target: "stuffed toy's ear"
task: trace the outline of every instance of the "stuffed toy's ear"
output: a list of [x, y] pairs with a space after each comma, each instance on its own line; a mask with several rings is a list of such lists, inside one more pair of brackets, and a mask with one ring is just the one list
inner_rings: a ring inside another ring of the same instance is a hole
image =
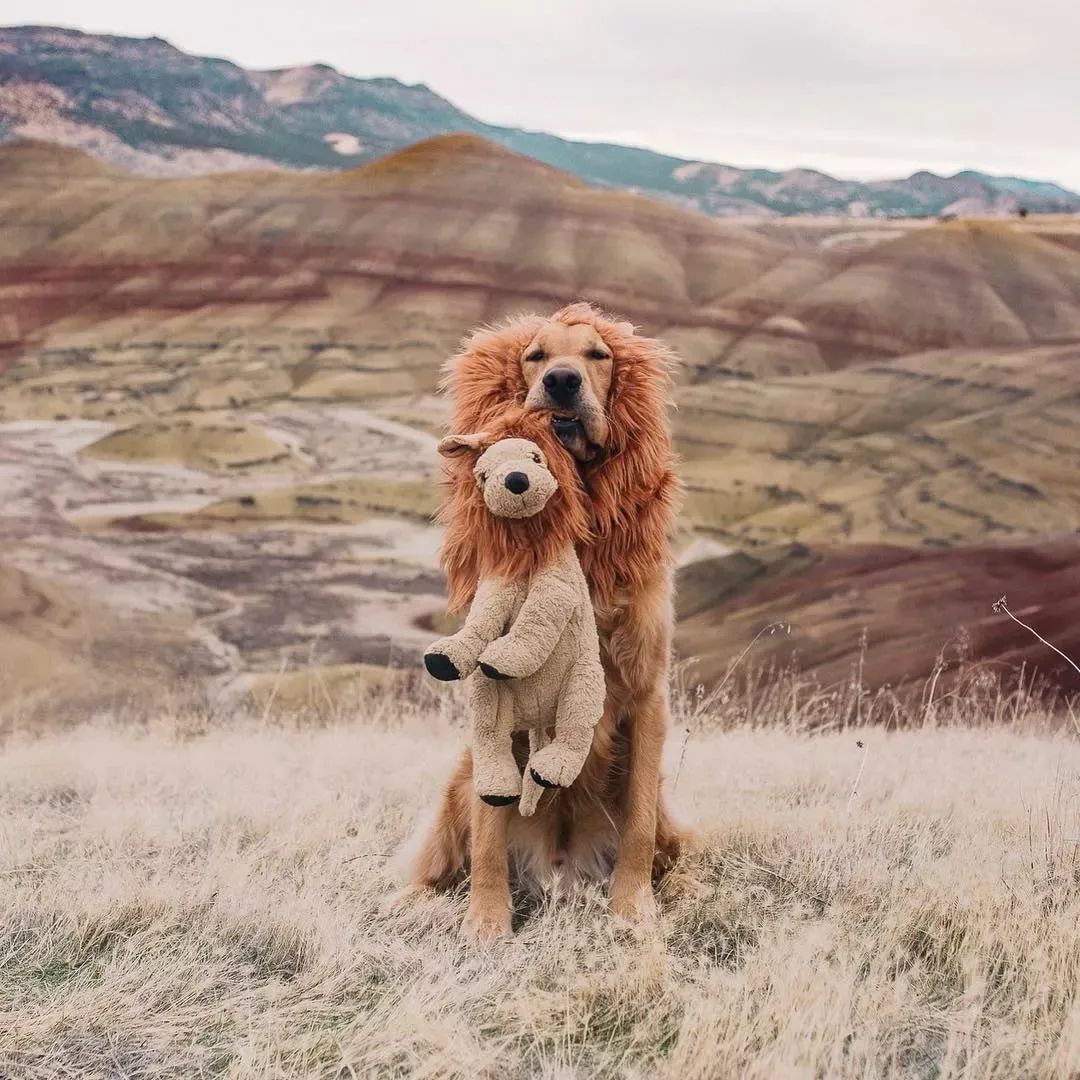
[[442, 455], [448, 457], [455, 457], [467, 452], [482, 449], [487, 445], [489, 435], [485, 432], [468, 434], [450, 435], [443, 438], [438, 445], [438, 452]]

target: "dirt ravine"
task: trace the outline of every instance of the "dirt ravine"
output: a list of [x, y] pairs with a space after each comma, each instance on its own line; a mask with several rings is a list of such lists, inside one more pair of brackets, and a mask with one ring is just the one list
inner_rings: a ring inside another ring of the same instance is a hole
[[[0, 424], [0, 465], [5, 507], [0, 522], [0, 566], [58, 588], [117, 627], [153, 624], [155, 633], [108, 644], [96, 619], [87, 625], [86, 650], [111, 650], [104, 667], [146, 663], [181, 677], [200, 675], [214, 695], [232, 697], [265, 676], [306, 668], [354, 666], [360, 678], [365, 665], [409, 668], [432, 633], [427, 627], [443, 608], [443, 581], [436, 565], [441, 532], [414, 512], [397, 516], [392, 505], [352, 513], [353, 521], [303, 520], [304, 498], [289, 491], [392, 480], [436, 487], [438, 463], [433, 436], [359, 408], [293, 404], [278, 411], [248, 414], [243, 419], [289, 449], [290, 461], [267, 468], [256, 462], [216, 474], [167, 461], [112, 461], [86, 450], [123, 426], [82, 419]], [[196, 516], [207, 507], [235, 500], [242, 506], [266, 498], [271, 505], [298, 506], [299, 516], [206, 523]], [[142, 523], [166, 512], [175, 520], [173, 527], [148, 528]], [[32, 634], [46, 638], [51, 630], [39, 619]]]

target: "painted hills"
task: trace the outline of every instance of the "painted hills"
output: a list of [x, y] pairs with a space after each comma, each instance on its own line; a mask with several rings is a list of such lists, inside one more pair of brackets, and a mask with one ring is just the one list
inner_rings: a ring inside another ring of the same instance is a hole
[[794, 631], [759, 651], [834, 680], [856, 662], [864, 630], [872, 647], [864, 669], [874, 685], [924, 677], [956, 633], [970, 641], [972, 658], [1038, 662], [1037, 647], [989, 609], [1000, 594], [1072, 649], [1075, 623], [1067, 598], [1080, 558], [1075, 528], [1080, 510], [1080, 220], [1069, 216], [947, 222], [782, 219], [745, 227], [632, 194], [598, 188], [476, 136], [446, 136], [340, 173], [267, 171], [166, 179], [138, 177], [71, 148], [21, 140], [0, 148], [0, 466], [6, 481], [0, 620], [21, 657], [18, 693], [34, 694], [62, 658], [73, 677], [96, 666], [129, 694], [133, 668], [152, 682], [194, 679], [228, 693], [286, 693], [303, 702], [413, 671], [416, 652], [444, 617], [431, 511], [437, 499], [435, 438], [445, 414], [435, 391], [439, 365], [468, 327], [522, 309], [547, 310], [580, 296], [616, 309], [670, 340], [682, 353], [676, 428], [688, 488], [682, 533], [679, 648], [712, 683], [766, 621], [789, 621]]
[[[731, 375], [808, 375], [928, 349], [978, 345], [1008, 346], [1080, 340], [1080, 233], [1073, 218], [1051, 217], [1013, 223], [886, 224], [817, 234], [797, 226], [756, 229], [708, 219], [641, 196], [602, 190], [475, 136], [447, 136], [425, 142], [355, 170], [329, 174], [240, 173], [156, 182], [122, 173], [79, 152], [41, 143], [18, 141], [0, 149], [0, 280], [7, 313], [0, 341], [8, 353], [38, 343], [79, 345], [152, 340], [165, 348], [212, 333], [227, 341], [260, 334], [308, 363], [304, 384], [333, 365], [328, 346], [351, 344], [368, 352], [388, 334], [395, 370], [385, 389], [408, 384], [411, 363], [398, 343], [405, 324], [434, 348], [448, 350], [465, 327], [521, 310], [554, 307], [580, 296], [619, 310], [671, 340], [691, 366], [689, 381], [698, 385]], [[415, 386], [433, 386], [433, 373], [425, 368]]]
[[0, 27], [0, 138], [31, 137], [82, 147], [104, 160], [141, 173], [177, 175], [257, 167], [347, 169], [435, 135], [473, 133], [576, 175], [593, 185], [641, 191], [714, 215], [834, 214], [899, 217], [960, 213], [1065, 212], [1080, 211], [1080, 197], [1055, 184], [967, 171], [946, 177], [923, 171], [906, 178], [866, 183], [840, 180], [810, 169], [744, 169], [675, 157], [633, 147], [577, 142], [542, 133], [487, 124], [457, 108], [424, 85], [406, 85], [393, 78], [358, 79], [319, 64], [269, 71], [249, 71], [225, 60], [188, 55], [159, 38], [142, 39], [88, 34], [50, 26]]

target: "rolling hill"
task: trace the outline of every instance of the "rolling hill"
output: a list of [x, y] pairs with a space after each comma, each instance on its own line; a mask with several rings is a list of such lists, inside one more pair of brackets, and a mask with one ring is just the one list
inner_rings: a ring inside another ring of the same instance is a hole
[[763, 231], [711, 220], [640, 196], [594, 189], [575, 178], [474, 136], [445, 136], [343, 173], [242, 173], [163, 181], [134, 178], [72, 150], [27, 141], [0, 148], [0, 300], [6, 300], [0, 342], [8, 354], [37, 344], [54, 349], [111, 346], [184, 350], [212, 339], [221, 347], [259, 337], [279, 352], [265, 389], [307, 392], [330, 379], [336, 394], [366, 394], [372, 384], [389, 393], [433, 386], [432, 357], [448, 352], [466, 327], [520, 310], [552, 308], [580, 296], [619, 310], [672, 342], [690, 365], [695, 385], [732, 375], [804, 375], [932, 348], [968, 345], [1009, 345], [1080, 339], [1080, 254], [1066, 218], [1009, 225], [973, 222], [858, 230], [853, 244], [838, 229], [812, 242], [798, 229]]
[[1077, 461], [1077, 410], [1080, 405], [1080, 343], [1030, 348], [945, 350], [814, 376], [685, 387], [680, 393], [679, 444], [686, 458], [687, 506], [698, 527], [723, 543], [749, 547], [786, 542], [877, 542], [944, 545], [1073, 529], [1080, 518], [1080, 478], [1071, 462]]
[[[792, 667], [813, 674], [823, 687], [858, 683], [871, 688], [890, 688], [899, 695], [925, 693], [930, 679], [941, 696], [978, 680], [995, 689], [999, 678], [1009, 687], [1039, 675], [1068, 694], [1080, 693], [1080, 678], [1074, 668], [992, 606], [1006, 595], [1022, 616], [1070, 656], [1080, 656], [1080, 544], [1075, 534], [995, 544], [978, 542], [937, 550], [894, 545], [857, 544], [814, 547], [798, 544], [701, 560], [684, 569], [679, 578], [677, 650], [692, 659], [691, 674], [708, 686], [721, 682], [749, 641], [754, 643], [737, 674], [744, 677], [755, 670]], [[765, 626], [783, 623], [785, 629], [753, 639]]]
[[161, 679], [202, 680], [224, 693], [268, 693], [288, 676], [291, 695], [340, 693], [413, 671], [416, 651], [443, 620], [437, 532], [427, 522], [436, 498], [434, 437], [445, 415], [435, 391], [439, 365], [469, 326], [519, 310], [547, 310], [582, 296], [614, 308], [670, 340], [683, 355], [675, 426], [688, 491], [680, 538], [680, 648], [713, 683], [766, 621], [792, 622], [792, 635], [761, 650], [763, 658], [798, 661], [828, 682], [851, 668], [865, 630], [874, 649], [863, 669], [873, 686], [928, 674], [940, 649], [964, 627], [975, 658], [1039, 659], [988, 607], [1002, 593], [1071, 648], [1070, 588], [1080, 503], [1080, 222], [1065, 215], [1022, 221], [884, 222], [792, 218], [747, 228], [625, 192], [604, 190], [476, 136], [441, 136], [348, 171], [311, 173], [267, 171], [166, 179], [140, 178], [71, 148], [26, 141], [0, 146], [0, 327], [7, 370], [0, 374], [0, 465], [7, 487], [0, 565], [11, 603], [8, 635], [27, 659], [22, 686], [40, 689], [60, 657], [74, 678], [97, 655], [101, 671], [121, 671], [127, 661]]
[[602, 186], [645, 192], [715, 215], [848, 214], [855, 216], [910, 216], [949, 213], [1011, 213], [1021, 206], [1040, 213], [1080, 210], [1080, 196], [1051, 183], [965, 171], [947, 178], [924, 171], [902, 179], [868, 182], [838, 180], [810, 169], [744, 169], [684, 159], [633, 147], [577, 142], [547, 134], [487, 124], [467, 114], [423, 85], [406, 85], [393, 78], [354, 79], [322, 63], [270, 71], [249, 71], [225, 60], [188, 55], [159, 38], [142, 39], [87, 34], [52, 26], [0, 27], [0, 138], [30, 137], [71, 144], [138, 173], [179, 175], [265, 166], [293, 169], [346, 169], [436, 135], [473, 133]]

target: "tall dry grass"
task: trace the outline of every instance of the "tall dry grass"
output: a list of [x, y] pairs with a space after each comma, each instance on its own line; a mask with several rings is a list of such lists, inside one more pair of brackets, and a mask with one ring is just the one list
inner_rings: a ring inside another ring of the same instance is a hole
[[324, 717], [320, 727], [253, 717], [170, 716], [134, 727], [102, 720], [61, 732], [11, 734], [0, 756], [0, 1075], [7, 1077], [500, 1077], [1071, 1076], [1080, 1071], [1080, 744], [1027, 703], [1000, 704], [998, 729], [937, 719], [914, 730], [855, 728], [814, 733], [791, 685], [767, 729], [739, 703], [682, 694], [669, 754], [672, 772], [683, 757], [676, 798], [700, 835], [664, 891], [660, 929], [641, 937], [611, 923], [597, 888], [539, 902], [519, 898], [514, 941], [483, 953], [458, 941], [465, 895], [434, 896], [404, 914], [386, 910], [396, 879], [391, 856], [429, 804], [461, 740], [457, 707], [370, 700], [363, 717]]

